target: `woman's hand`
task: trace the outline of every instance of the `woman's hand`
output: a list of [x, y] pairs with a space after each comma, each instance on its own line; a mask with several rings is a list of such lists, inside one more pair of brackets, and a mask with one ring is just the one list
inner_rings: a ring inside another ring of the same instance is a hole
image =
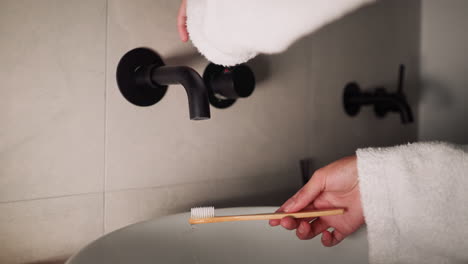
[[187, 42], [189, 38], [188, 37], [188, 33], [186, 25], [186, 19], [187, 21], [186, 12], [186, 7], [187, 3], [186, 0], [182, 0], [179, 10], [177, 18], [177, 25], [180, 38], [183, 42]]
[[[361, 203], [357, 172], [357, 164], [355, 156], [350, 156], [337, 161], [315, 172], [310, 181], [292, 197], [279, 208], [277, 212], [285, 212], [289, 213], [301, 211], [337, 208], [345, 208], [345, 213], [341, 215], [320, 217], [316, 219], [294, 219], [290, 217], [286, 217], [280, 220], [270, 220], [270, 225], [275, 226], [280, 225], [289, 230], [297, 229], [296, 234], [298, 238], [303, 240], [310, 239], [322, 233], [322, 244], [328, 247], [335, 246], [345, 238], [359, 228], [364, 222], [364, 218]], [[333, 227], [334, 231], [330, 232], [326, 229]]]

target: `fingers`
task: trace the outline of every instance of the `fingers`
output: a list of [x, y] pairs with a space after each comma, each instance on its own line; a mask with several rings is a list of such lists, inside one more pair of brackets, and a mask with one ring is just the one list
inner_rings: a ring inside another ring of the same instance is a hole
[[180, 38], [183, 42], [187, 42], [188, 40], [188, 34], [186, 24], [187, 17], [186, 16], [186, 0], [183, 0], [179, 9], [178, 15], [177, 18], [177, 25]]
[[283, 217], [280, 222], [281, 226], [288, 230], [293, 230], [297, 228], [299, 224], [299, 221], [291, 217]]
[[[271, 219], [273, 220], [269, 220], [270, 227], [271, 226], [277, 226], [281, 224], [281, 219]], [[276, 210], [275, 213], [282, 212], [281, 209], [282, 208], [280, 208]]]
[[301, 221], [297, 229], [296, 234], [297, 237], [302, 240], [306, 240], [314, 238], [314, 237], [323, 232], [327, 230], [330, 227], [321, 219], [319, 218], [317, 219], [311, 223], [307, 221]]
[[309, 223], [305, 221], [300, 221], [299, 225], [296, 231], [296, 235], [299, 239], [304, 240], [309, 239], [313, 237], [308, 238], [311, 231], [311, 227]]
[[311, 219], [295, 219], [291, 217], [286, 217], [281, 219], [280, 223], [282, 227], [288, 230], [292, 230], [296, 229], [296, 235], [299, 239], [304, 240], [311, 239], [323, 232], [326, 231], [329, 226], [323, 220], [319, 218], [310, 223]]
[[[270, 227], [271, 226], [277, 226], [281, 224], [281, 219], [271, 219], [273, 220], [269, 220]], [[302, 211], [316, 210], [315, 206], [312, 204], [311, 204], [302, 209], [304, 210]], [[299, 220], [304, 220], [309, 222], [315, 219], [316, 218], [304, 218]], [[280, 207], [277, 211], [276, 209], [276, 213], [281, 212], [283, 212]]]
[[[296, 221], [298, 226], [301, 221], [311, 222], [317, 218], [307, 218], [295, 219], [290, 217], [286, 217], [282, 219], [278, 219], [270, 220], [269, 223], [271, 226], [275, 226], [282, 225], [284, 228], [283, 221], [282, 223], [283, 219], [288, 218], [288, 219], [290, 218]], [[291, 220], [283, 220], [285, 221], [289, 221]], [[285, 222], [285, 225], [287, 225], [287, 222]]]
[[327, 247], [332, 247], [340, 243], [345, 237], [343, 234], [336, 230], [335, 230], [332, 232], [326, 230], [322, 233], [322, 237], [321, 240], [323, 245]]
[[[271, 226], [276, 226], [280, 225], [281, 221], [281, 219], [271, 219], [273, 220], [269, 220], [270, 227]], [[281, 209], [282, 208], [280, 208], [276, 210], [275, 213], [282, 212]]]
[[319, 218], [315, 220], [311, 223], [309, 223], [310, 219], [295, 219], [290, 217], [286, 217], [280, 220], [281, 226], [288, 230], [292, 230], [296, 229], [296, 235], [299, 239], [304, 240], [308, 240], [313, 238], [322, 233], [322, 237], [321, 240], [323, 245], [327, 247], [332, 247], [340, 243], [345, 237], [342, 233], [336, 230], [331, 232], [327, 230], [330, 226], [326, 222]]
[[324, 176], [321, 176], [321, 174], [315, 173], [311, 180], [303, 187], [292, 197], [281, 206], [279, 210], [286, 212], [297, 212], [301, 210], [310, 204], [324, 189], [325, 183]]
[[276, 226], [280, 225], [281, 221], [280, 219], [271, 219], [273, 220], [269, 220], [269, 225], [273, 227]]

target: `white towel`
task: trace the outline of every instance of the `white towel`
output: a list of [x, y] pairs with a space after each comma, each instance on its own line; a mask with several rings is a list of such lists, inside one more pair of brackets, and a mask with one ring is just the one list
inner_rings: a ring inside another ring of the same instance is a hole
[[374, 0], [263, 0], [187, 0], [187, 27], [191, 41], [207, 59], [217, 64], [229, 66], [245, 62], [260, 53], [275, 53], [282, 52], [296, 40], [308, 34], [354, 10], [367, 3], [374, 2]]
[[362, 149], [357, 151], [359, 180], [362, 201], [368, 232], [370, 263], [468, 263], [468, 154], [467, 149], [444, 143], [417, 143], [392, 148]]

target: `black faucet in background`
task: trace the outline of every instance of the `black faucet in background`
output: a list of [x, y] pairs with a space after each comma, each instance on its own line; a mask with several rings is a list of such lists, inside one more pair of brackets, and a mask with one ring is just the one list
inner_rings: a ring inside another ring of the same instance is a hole
[[359, 113], [361, 106], [370, 105], [374, 105], [374, 110], [377, 116], [382, 118], [389, 112], [396, 112], [400, 114], [401, 122], [404, 124], [411, 123], [414, 121], [412, 112], [405, 95], [403, 92], [403, 86], [405, 75], [405, 66], [400, 64], [399, 73], [399, 79], [397, 91], [393, 93], [387, 92], [384, 87], [379, 87], [370, 92], [362, 92], [358, 84], [354, 82], [347, 84], [344, 91], [343, 100], [344, 108], [346, 113], [351, 116], [355, 116]]

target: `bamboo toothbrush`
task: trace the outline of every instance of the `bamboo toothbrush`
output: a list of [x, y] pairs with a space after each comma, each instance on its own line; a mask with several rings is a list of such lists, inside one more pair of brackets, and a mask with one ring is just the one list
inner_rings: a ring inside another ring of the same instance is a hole
[[260, 220], [281, 219], [288, 216], [295, 218], [311, 218], [323, 216], [340, 215], [344, 213], [344, 209], [340, 209], [320, 210], [303, 212], [291, 213], [281, 213], [259, 214], [242, 215], [220, 216], [215, 216], [214, 207], [199, 207], [191, 209], [191, 216], [188, 223], [192, 224], [215, 223], [222, 222], [239, 221]]

